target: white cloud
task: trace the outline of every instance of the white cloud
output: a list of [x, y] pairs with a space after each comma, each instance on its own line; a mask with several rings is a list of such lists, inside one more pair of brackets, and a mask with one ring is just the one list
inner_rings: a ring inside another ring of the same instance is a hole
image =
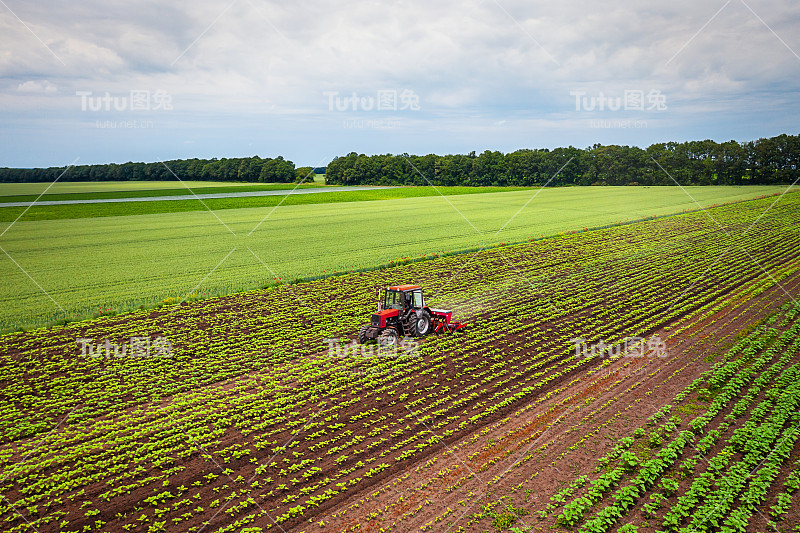
[[[790, 0], [777, 0], [764, 5], [748, 2], [770, 29], [739, 0], [734, 0], [710, 22], [720, 5], [683, 0], [668, 3], [592, 2], [585, 0], [544, 3], [513, 0], [451, 2], [346, 0], [334, 3], [315, 0], [296, 4], [265, 0], [200, 0], [188, 4], [176, 0], [131, 2], [90, 0], [76, 4], [46, 0], [12, 6], [28, 27], [0, 7], [0, 104], [18, 114], [28, 112], [34, 117], [43, 107], [37, 94], [47, 94], [62, 107], [61, 123], [86, 124], [75, 91], [124, 96], [134, 89], [163, 90], [172, 95], [176, 112], [159, 118], [175, 129], [200, 121], [235, 129], [243, 123], [260, 122], [264, 129], [284, 127], [292, 118], [304, 128], [331, 128], [342, 122], [340, 115], [331, 116], [325, 91], [368, 94], [380, 89], [410, 89], [420, 97], [422, 112], [405, 118], [430, 134], [433, 152], [444, 128], [474, 134], [477, 145], [489, 126], [505, 120], [504, 131], [520, 120], [539, 120], [537, 130], [575, 128], [576, 136], [586, 135], [584, 118], [574, 116], [574, 98], [568, 93], [578, 88], [620, 96], [625, 89], [660, 90], [668, 97], [669, 111], [657, 121], [691, 124], [704, 109], [715, 122], [750, 108], [759, 113], [770, 102], [761, 96], [777, 89], [794, 93], [800, 74], [800, 61], [770, 30], [774, 30], [790, 48], [799, 51], [800, 4]], [[348, 132], [356, 144], [370, 133]], [[798, 104], [788, 97], [779, 99], [796, 112]], [[534, 143], [531, 137], [520, 134], [519, 145]], [[47, 103], [48, 120], [55, 102]]]
[[21, 83], [17, 87], [17, 91], [29, 93], [54, 93], [58, 91], [58, 87], [47, 80], [38, 81], [31, 80]]

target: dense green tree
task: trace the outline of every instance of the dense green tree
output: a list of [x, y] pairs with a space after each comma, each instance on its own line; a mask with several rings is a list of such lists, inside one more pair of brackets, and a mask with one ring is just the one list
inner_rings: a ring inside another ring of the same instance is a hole
[[643, 149], [633, 146], [597, 145], [584, 149], [572, 147], [549, 149], [522, 149], [507, 154], [487, 150], [478, 155], [474, 152], [464, 155], [368, 155], [352, 153], [335, 159], [327, 167], [327, 183], [349, 185], [363, 184], [370, 185], [461, 185], [476, 186], [499, 185], [530, 186], [556, 186], [601, 184], [618, 185], [714, 185], [790, 183], [800, 176], [800, 136], [781, 135], [777, 137], [742, 143], [732, 141], [717, 143], [711, 140], [657, 143]]
[[305, 167], [298, 167], [295, 172], [295, 181], [300, 182], [304, 180], [307, 182], [314, 181], [314, 176], [312, 175], [313, 171], [312, 167], [307, 166]]
[[[800, 178], [800, 136], [782, 135], [745, 142], [729, 141], [720, 143], [710, 140], [656, 143], [644, 149], [633, 146], [595, 145], [587, 148], [523, 149], [508, 153], [487, 150], [478, 155], [474, 151], [464, 155], [398, 155], [386, 154], [369, 156], [352, 152], [329, 163], [325, 170], [327, 183], [346, 185], [427, 185], [445, 186], [466, 185], [560, 186], [601, 184], [616, 185], [703, 185], [788, 184]], [[293, 182], [301, 172], [304, 177], [311, 168], [295, 169], [294, 163], [279, 156], [273, 159], [254, 156], [249, 158], [194, 159], [149, 163], [134, 163], [75, 166], [61, 176], [61, 181], [202, 180], [259, 182]], [[64, 167], [30, 169], [0, 168], [0, 182], [52, 182], [64, 171]]]
[[59, 180], [67, 182], [84, 181], [138, 181], [145, 180], [164, 181], [193, 180], [264, 182], [292, 182], [295, 178], [294, 162], [284, 160], [281, 156], [273, 159], [254, 156], [250, 158], [195, 159], [148, 163], [130, 162], [121, 164], [81, 165], [73, 167], [66, 172], [64, 167], [36, 168], [30, 169], [0, 168], [0, 182], [52, 182], [63, 173]]

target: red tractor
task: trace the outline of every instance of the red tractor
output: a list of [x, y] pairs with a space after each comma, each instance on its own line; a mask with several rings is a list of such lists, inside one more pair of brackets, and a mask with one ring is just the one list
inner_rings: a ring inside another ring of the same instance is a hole
[[452, 311], [431, 308], [426, 305], [421, 288], [416, 285], [400, 285], [378, 290], [378, 311], [372, 315], [371, 322], [362, 326], [358, 334], [358, 342], [362, 344], [370, 340], [377, 340], [381, 346], [395, 346], [401, 337], [422, 337], [434, 332], [453, 332], [466, 326], [462, 323], [451, 321]]

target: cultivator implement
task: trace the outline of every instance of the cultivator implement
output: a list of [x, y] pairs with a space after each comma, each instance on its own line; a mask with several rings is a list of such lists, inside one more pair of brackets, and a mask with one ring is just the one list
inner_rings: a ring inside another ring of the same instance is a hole
[[432, 319], [433, 331], [435, 333], [451, 333], [463, 328], [467, 325], [452, 319], [452, 311], [450, 310], [435, 309], [431, 308], [430, 311]]

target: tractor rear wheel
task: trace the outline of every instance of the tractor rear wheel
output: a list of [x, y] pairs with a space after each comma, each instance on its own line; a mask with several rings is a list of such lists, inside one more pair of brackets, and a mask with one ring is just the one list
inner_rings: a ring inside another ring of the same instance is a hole
[[381, 347], [390, 347], [397, 346], [399, 337], [397, 331], [393, 328], [390, 327], [383, 330], [380, 335], [378, 342]]
[[431, 329], [431, 318], [430, 314], [426, 311], [422, 311], [422, 313], [415, 318], [415, 327], [414, 327], [416, 335], [421, 337], [426, 335], [430, 333]]
[[367, 332], [368, 330], [371, 326], [371, 324], [367, 323], [369, 324], [365, 324], [359, 329], [358, 336], [358, 342], [359, 344], [363, 344], [367, 342], [368, 338], [367, 337]]

